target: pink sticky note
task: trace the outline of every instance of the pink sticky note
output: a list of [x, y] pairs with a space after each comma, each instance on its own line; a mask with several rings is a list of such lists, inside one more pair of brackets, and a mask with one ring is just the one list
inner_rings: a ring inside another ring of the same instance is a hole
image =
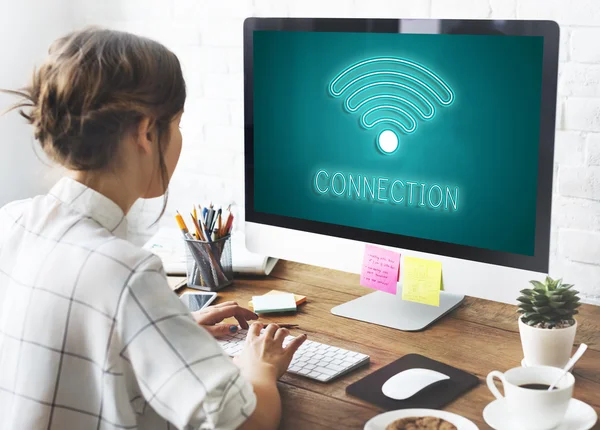
[[393, 294], [396, 294], [397, 286], [399, 275], [400, 254], [392, 251], [371, 245], [366, 245], [365, 248], [360, 284], [363, 286]]

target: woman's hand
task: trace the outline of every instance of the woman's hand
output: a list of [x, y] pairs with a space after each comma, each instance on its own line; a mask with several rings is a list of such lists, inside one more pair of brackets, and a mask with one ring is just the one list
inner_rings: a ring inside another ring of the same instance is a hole
[[264, 382], [271, 380], [277, 380], [285, 373], [296, 351], [307, 338], [305, 334], [296, 337], [285, 347], [283, 347], [283, 341], [289, 333], [288, 329], [280, 328], [275, 324], [269, 324], [261, 335], [262, 323], [253, 323], [248, 332], [244, 348], [238, 356], [234, 357], [234, 361], [248, 379], [252, 381], [260, 380]]
[[195, 320], [215, 337], [221, 337], [235, 333], [238, 329], [238, 325], [224, 324], [220, 324], [224, 319], [232, 317], [236, 318], [241, 328], [246, 329], [250, 328], [247, 321], [258, 319], [258, 315], [251, 311], [241, 307], [235, 302], [229, 301], [194, 312], [192, 314]]

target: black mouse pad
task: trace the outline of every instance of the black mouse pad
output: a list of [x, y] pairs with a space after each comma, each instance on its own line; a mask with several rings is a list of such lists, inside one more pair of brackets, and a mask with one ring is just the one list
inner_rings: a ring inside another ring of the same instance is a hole
[[[469, 373], [417, 354], [408, 354], [347, 387], [346, 393], [389, 410], [413, 408], [422, 408], [439, 409], [477, 385], [479, 381], [477, 377]], [[433, 384], [405, 400], [394, 400], [384, 395], [382, 391], [383, 384], [390, 378], [400, 372], [412, 368], [423, 368], [438, 371], [450, 377], [450, 379], [438, 382]]]

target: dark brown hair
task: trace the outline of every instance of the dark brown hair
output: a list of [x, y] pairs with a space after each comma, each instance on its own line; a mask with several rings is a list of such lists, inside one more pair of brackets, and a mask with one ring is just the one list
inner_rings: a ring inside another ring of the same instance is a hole
[[164, 159], [164, 148], [169, 140], [169, 125], [176, 115], [183, 110], [186, 94], [185, 84], [180, 64], [176, 55], [158, 42], [128, 33], [98, 28], [87, 28], [69, 34], [55, 41], [50, 48], [48, 58], [34, 73], [30, 85], [20, 91], [4, 91], [19, 96], [22, 100], [11, 109], [19, 109], [20, 114], [34, 127], [34, 134], [44, 151], [55, 161], [72, 170], [88, 171], [110, 167], [120, 142], [125, 133], [132, 131], [142, 118], [149, 117], [159, 145], [159, 164], [165, 193], [168, 179]]

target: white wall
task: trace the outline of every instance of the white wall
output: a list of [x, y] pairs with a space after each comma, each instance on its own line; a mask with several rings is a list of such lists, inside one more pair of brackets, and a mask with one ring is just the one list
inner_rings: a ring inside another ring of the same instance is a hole
[[[0, 88], [13, 90], [22, 88], [27, 84], [33, 70], [34, 65], [39, 63], [45, 56], [51, 42], [59, 36], [73, 28], [73, 21], [69, 0], [54, 0], [50, 1], [28, 0], [11, 1], [7, 0], [0, 0], [0, 56], [2, 60], [0, 70]], [[60, 173], [59, 169], [51, 168], [48, 162], [43, 162], [43, 154], [36, 155], [34, 151], [38, 149], [32, 138], [32, 128], [14, 111], [0, 117], [0, 183], [0, 207], [10, 201], [32, 196], [46, 191], [53, 184]], [[18, 99], [0, 93], [0, 112], [4, 111]]]
[[[183, 65], [189, 90], [183, 124], [184, 148], [180, 164], [172, 182], [168, 212], [161, 222], [171, 224], [175, 208], [187, 208], [191, 203], [212, 200], [225, 203], [234, 202], [239, 210], [243, 208], [243, 116], [242, 21], [247, 16], [374, 17], [552, 19], [561, 24], [561, 47], [551, 261], [551, 274], [575, 283], [588, 302], [600, 303], [600, 44], [600, 2], [596, 0], [248, 0], [103, 0], [72, 0], [71, 9], [78, 25], [96, 24], [133, 32], [159, 40], [177, 53]], [[155, 217], [161, 202], [141, 203], [131, 215], [131, 233], [141, 241], [152, 231], [148, 227]], [[7, 125], [0, 123], [0, 132], [6, 130]]]

